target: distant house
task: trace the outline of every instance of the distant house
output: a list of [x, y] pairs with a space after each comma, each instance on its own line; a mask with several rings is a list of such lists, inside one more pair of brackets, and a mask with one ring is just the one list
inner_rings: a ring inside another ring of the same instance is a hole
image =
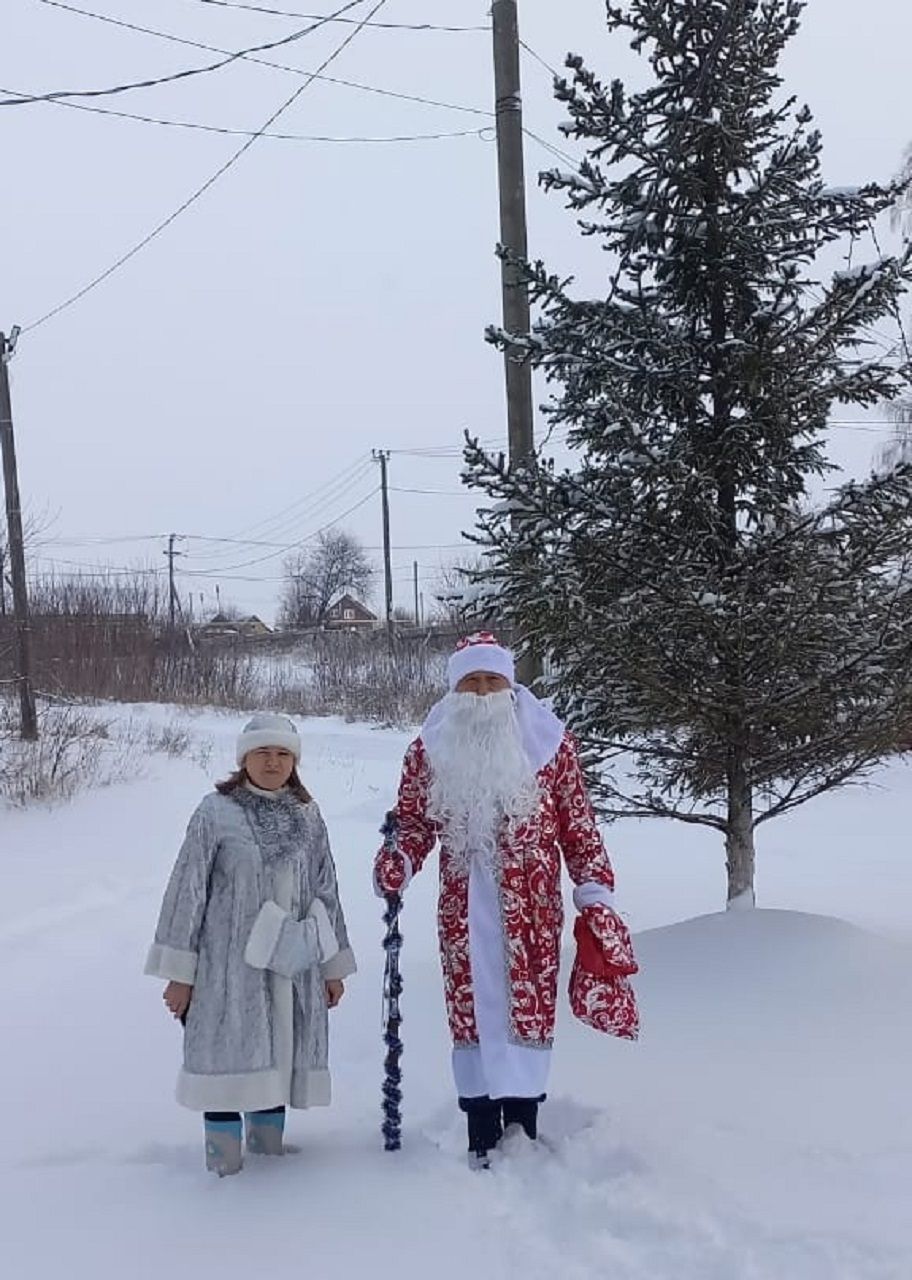
[[324, 625], [327, 630], [367, 630], [377, 626], [379, 619], [367, 607], [350, 595], [345, 594], [330, 607], [325, 616]]
[[264, 622], [256, 615], [251, 615], [241, 621], [242, 634], [249, 637], [259, 637], [269, 635], [273, 633], [273, 629]]
[[255, 614], [245, 618], [229, 618], [220, 613], [201, 625], [195, 631], [201, 639], [207, 640], [229, 638], [256, 638], [272, 634], [272, 629]]

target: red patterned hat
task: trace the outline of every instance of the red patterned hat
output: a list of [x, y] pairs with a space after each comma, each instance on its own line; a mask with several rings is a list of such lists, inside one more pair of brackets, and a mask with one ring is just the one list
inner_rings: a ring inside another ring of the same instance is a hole
[[500, 645], [491, 632], [479, 632], [460, 640], [448, 664], [448, 686], [452, 692], [465, 676], [479, 672], [500, 675], [507, 679], [512, 687], [515, 683], [515, 662], [511, 651]]

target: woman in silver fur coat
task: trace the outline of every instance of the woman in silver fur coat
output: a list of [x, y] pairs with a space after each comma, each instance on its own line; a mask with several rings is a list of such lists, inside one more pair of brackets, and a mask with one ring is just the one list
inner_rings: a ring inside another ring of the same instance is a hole
[[192, 817], [166, 892], [145, 972], [167, 981], [163, 999], [171, 1013], [185, 1024], [183, 1068], [178, 1078], [177, 1099], [183, 1106], [204, 1112], [207, 1168], [223, 1177], [242, 1168], [241, 1113], [245, 1113], [247, 1151], [262, 1154], [282, 1154], [285, 1106], [300, 1108], [329, 1104], [328, 1011], [343, 997], [344, 981], [356, 968], [347, 935], [326, 828], [318, 808], [297, 776], [302, 744], [293, 722], [282, 716], [259, 714], [248, 723], [237, 742], [237, 772], [204, 798]]

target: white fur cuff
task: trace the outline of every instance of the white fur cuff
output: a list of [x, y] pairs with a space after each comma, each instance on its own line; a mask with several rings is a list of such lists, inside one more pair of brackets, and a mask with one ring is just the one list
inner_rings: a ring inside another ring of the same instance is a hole
[[288, 914], [271, 900], [264, 903], [251, 930], [244, 953], [245, 962], [254, 968], [261, 969], [268, 968], [278, 942], [281, 931]]
[[603, 905], [610, 908], [615, 909], [615, 896], [612, 890], [601, 884], [590, 881], [574, 887], [573, 898], [574, 906], [577, 911], [581, 911], [586, 907], [596, 905]]
[[324, 981], [346, 979], [357, 971], [357, 966], [352, 949], [349, 947], [339, 951], [331, 960], [321, 966], [321, 976]]
[[179, 950], [154, 942], [149, 951], [144, 969], [146, 975], [190, 985], [194, 984], [198, 959], [197, 952]]
[[315, 898], [306, 915], [316, 923], [321, 965], [333, 958], [340, 950], [338, 942], [325, 905], [319, 898]]

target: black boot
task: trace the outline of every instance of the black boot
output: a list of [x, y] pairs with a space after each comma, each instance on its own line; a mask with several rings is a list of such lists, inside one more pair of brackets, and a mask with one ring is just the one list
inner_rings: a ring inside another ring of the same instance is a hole
[[490, 1168], [490, 1153], [497, 1145], [503, 1135], [500, 1103], [491, 1101], [488, 1096], [470, 1098], [459, 1098], [459, 1107], [467, 1116], [469, 1164], [471, 1168]]
[[519, 1125], [531, 1141], [537, 1139], [537, 1125], [539, 1101], [537, 1098], [507, 1098], [502, 1100], [503, 1128], [507, 1129], [512, 1125]]

